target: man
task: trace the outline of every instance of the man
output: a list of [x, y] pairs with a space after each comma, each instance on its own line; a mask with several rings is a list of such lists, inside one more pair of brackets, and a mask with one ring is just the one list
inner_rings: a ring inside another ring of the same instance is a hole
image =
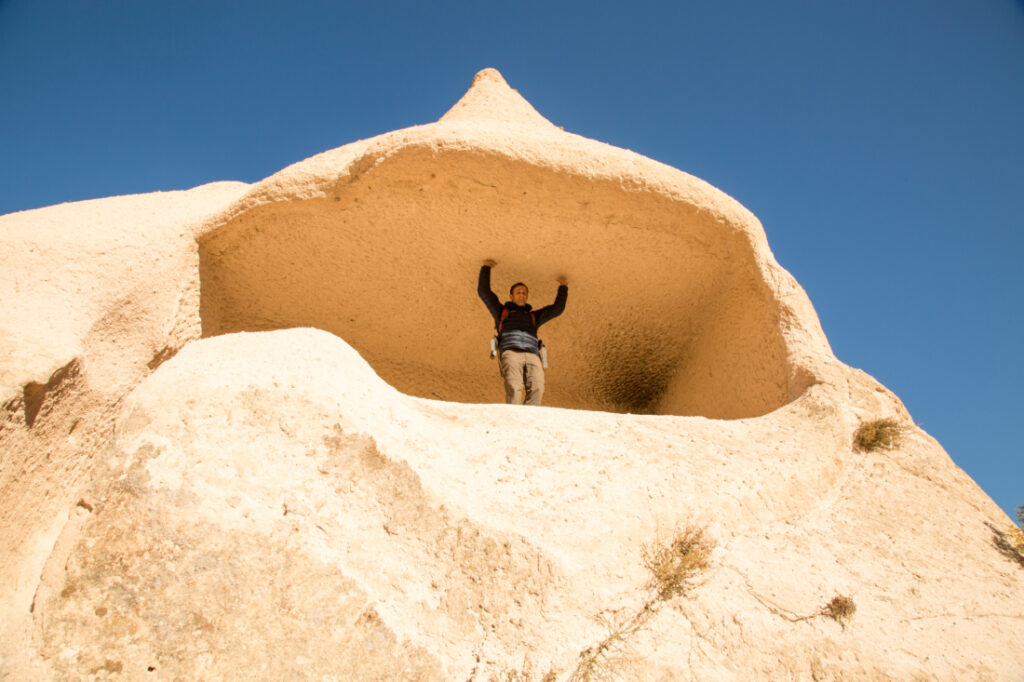
[[498, 335], [499, 359], [500, 370], [505, 384], [506, 402], [510, 404], [521, 404], [525, 395], [525, 405], [540, 405], [544, 389], [544, 371], [540, 356], [540, 344], [536, 330], [543, 324], [561, 314], [565, 308], [568, 290], [566, 277], [556, 278], [559, 285], [554, 303], [533, 312], [528, 302], [528, 287], [520, 282], [513, 285], [510, 290], [511, 300], [502, 305], [491, 289], [490, 280], [491, 269], [497, 264], [492, 260], [486, 260], [481, 267], [478, 284], [478, 294], [492, 315]]

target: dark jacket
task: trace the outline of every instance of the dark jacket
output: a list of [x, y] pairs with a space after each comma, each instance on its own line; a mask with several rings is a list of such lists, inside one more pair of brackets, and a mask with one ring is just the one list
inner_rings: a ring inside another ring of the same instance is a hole
[[[491, 267], [481, 266], [478, 283], [478, 295], [487, 307], [494, 319], [496, 331], [500, 326], [499, 345], [500, 350], [516, 350], [538, 352], [537, 329], [543, 324], [560, 315], [564, 311], [567, 299], [568, 289], [565, 285], [559, 285], [554, 303], [534, 311], [530, 305], [519, 306], [510, 301], [502, 305], [499, 298], [491, 291], [490, 278]], [[508, 311], [503, 322], [502, 317], [503, 309]]]

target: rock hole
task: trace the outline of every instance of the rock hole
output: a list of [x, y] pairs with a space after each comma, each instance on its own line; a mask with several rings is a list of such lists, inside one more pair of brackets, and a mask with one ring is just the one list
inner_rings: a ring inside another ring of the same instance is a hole
[[52, 394], [67, 381], [76, 377], [80, 371], [80, 361], [76, 358], [53, 373], [47, 383], [30, 382], [23, 387], [23, 402], [26, 424], [29, 428], [33, 427], [46, 401], [47, 397]]
[[147, 364], [150, 370], [154, 370], [162, 364], [176, 355], [179, 349], [166, 346], [155, 353], [152, 358]]

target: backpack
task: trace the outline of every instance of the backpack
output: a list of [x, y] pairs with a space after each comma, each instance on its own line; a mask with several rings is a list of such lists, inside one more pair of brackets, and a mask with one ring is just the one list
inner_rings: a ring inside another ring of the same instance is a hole
[[[500, 335], [502, 326], [508, 315], [508, 306], [503, 306], [499, 322], [497, 328], [497, 334]], [[536, 330], [536, 315], [532, 309], [530, 312], [531, 319], [534, 325], [534, 329]]]
[[[497, 327], [495, 336], [492, 337], [490, 344], [490, 357], [493, 359], [499, 355], [498, 342], [503, 324], [508, 315], [508, 306], [503, 306], [500, 318]], [[548, 368], [547, 350], [543, 341], [538, 338], [539, 348], [539, 352], [543, 368]], [[536, 331], [536, 315], [532, 309], [530, 315], [534, 325]]]

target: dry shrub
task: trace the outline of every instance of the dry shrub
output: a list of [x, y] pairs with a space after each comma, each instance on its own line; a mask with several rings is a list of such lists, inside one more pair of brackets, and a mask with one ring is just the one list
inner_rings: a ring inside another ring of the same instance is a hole
[[496, 675], [490, 676], [490, 682], [534, 682], [535, 679], [539, 679], [539, 682], [556, 682], [557, 678], [557, 672], [552, 668], [542, 677], [536, 678], [531, 664], [528, 659], [524, 663], [522, 668], [518, 670], [506, 670]]
[[647, 587], [653, 591], [658, 602], [663, 602], [678, 596], [683, 596], [695, 583], [698, 576], [710, 566], [710, 557], [715, 543], [707, 537], [704, 529], [690, 526], [676, 532], [668, 542], [647, 546], [642, 549], [642, 560], [652, 577]]
[[908, 428], [895, 419], [891, 418], [885, 418], [862, 423], [855, 432], [853, 438], [854, 448], [859, 451], [869, 452], [879, 449], [892, 449], [899, 446]]
[[1016, 508], [1017, 526], [1011, 527], [1008, 533], [1009, 538], [1012, 543], [1014, 548], [1020, 555], [1024, 555], [1024, 505], [1021, 505]]
[[1017, 525], [998, 525], [991, 522], [985, 522], [993, 533], [992, 538], [994, 546], [1007, 558], [1024, 568], [1024, 504], [1016, 508]]
[[686, 596], [692, 587], [696, 586], [701, 575], [710, 565], [710, 558], [715, 545], [702, 528], [689, 526], [675, 532], [668, 540], [642, 547], [641, 559], [651, 576], [645, 587], [650, 595], [638, 610], [610, 627], [609, 634], [600, 642], [581, 651], [578, 665], [569, 678], [570, 682], [619, 679], [616, 670], [628, 656], [624, 652], [628, 647], [628, 640], [644, 627], [653, 615], [666, 603], [676, 597]]
[[856, 611], [856, 607], [851, 597], [836, 595], [822, 610], [822, 614], [838, 622], [845, 627], [845, 623], [853, 616]]

